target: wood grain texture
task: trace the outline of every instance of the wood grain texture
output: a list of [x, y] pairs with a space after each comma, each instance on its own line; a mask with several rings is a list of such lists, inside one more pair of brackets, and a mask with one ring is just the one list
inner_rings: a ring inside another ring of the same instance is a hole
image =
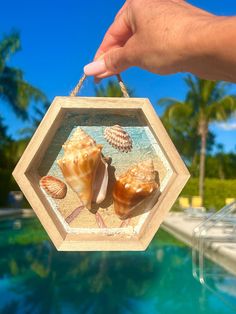
[[[50, 107], [13, 172], [13, 175], [57, 249], [64, 251], [86, 251], [109, 250], [113, 251], [124, 250], [144, 250], [148, 245], [187, 181], [190, 175], [185, 165], [181, 159], [175, 147], [148, 99], [138, 98], [116, 98], [76, 97], [56, 97]], [[135, 111], [143, 122], [143, 124], [149, 127], [163, 151], [173, 170], [172, 176], [157, 202], [149, 214], [138, 235], [130, 237], [130, 235], [121, 232], [113, 235], [91, 233], [87, 234], [79, 233], [68, 233], [61, 224], [56, 215], [51, 209], [49, 204], [39, 186], [39, 180], [38, 167], [46, 152], [66, 113], [78, 113], [89, 112], [89, 110], [95, 110], [104, 111], [104, 114], [109, 112], [126, 115]]]

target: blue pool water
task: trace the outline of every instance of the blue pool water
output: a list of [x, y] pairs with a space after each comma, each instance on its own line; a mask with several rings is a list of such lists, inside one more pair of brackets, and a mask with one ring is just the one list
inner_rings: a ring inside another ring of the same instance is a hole
[[131, 313], [139, 314], [143, 313], [180, 314], [186, 313], [197, 314], [235, 314], [235, 312], [219, 299], [217, 295], [205, 289], [192, 277], [191, 262], [191, 251], [166, 233], [162, 231], [159, 232], [146, 252], [76, 253], [57, 252], [36, 219], [11, 218], [0, 222], [0, 314], [19, 314], [76, 313], [91, 314], [122, 313], [126, 314]]

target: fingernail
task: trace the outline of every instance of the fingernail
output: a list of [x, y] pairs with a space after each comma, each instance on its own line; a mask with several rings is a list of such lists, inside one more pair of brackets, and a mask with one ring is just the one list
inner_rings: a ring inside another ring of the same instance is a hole
[[88, 76], [95, 76], [100, 75], [106, 72], [107, 71], [106, 66], [104, 60], [99, 60], [95, 61], [86, 65], [84, 68], [84, 73]]

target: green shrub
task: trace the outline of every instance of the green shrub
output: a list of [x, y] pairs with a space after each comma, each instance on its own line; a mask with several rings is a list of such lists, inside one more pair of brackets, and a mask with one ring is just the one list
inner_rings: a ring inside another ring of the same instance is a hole
[[[214, 208], [218, 210], [222, 208], [225, 204], [225, 199], [228, 198], [236, 198], [236, 180], [227, 180], [213, 179], [207, 178], [205, 181], [205, 199], [204, 206], [208, 209]], [[198, 190], [198, 179], [196, 178], [191, 178], [188, 182], [181, 194], [181, 196], [186, 196], [188, 197], [195, 196], [199, 195]]]
[[[236, 180], [227, 180], [213, 179], [207, 178], [205, 181], [205, 199], [204, 206], [208, 209], [214, 208], [218, 210], [222, 208], [225, 204], [225, 198], [236, 198]], [[20, 190], [13, 177], [9, 169], [0, 169], [0, 206], [7, 206], [7, 198], [9, 191]], [[183, 190], [181, 196], [191, 197], [198, 195], [198, 178], [191, 178]], [[171, 209], [178, 210], [178, 201]], [[24, 207], [29, 207], [27, 201], [25, 201]]]
[[8, 169], [0, 169], [0, 179], [1, 177], [0, 184], [0, 206], [6, 206], [7, 202], [7, 198], [9, 191], [19, 190], [19, 188], [16, 183], [13, 177], [12, 176], [11, 171]]
[[[12, 170], [8, 169], [0, 169], [0, 179], [1, 177], [0, 184], [0, 207], [8, 207], [8, 193], [11, 191], [20, 191], [20, 189], [16, 182], [15, 181], [12, 175]], [[29, 208], [30, 206], [25, 198], [24, 198], [22, 206], [25, 208]]]

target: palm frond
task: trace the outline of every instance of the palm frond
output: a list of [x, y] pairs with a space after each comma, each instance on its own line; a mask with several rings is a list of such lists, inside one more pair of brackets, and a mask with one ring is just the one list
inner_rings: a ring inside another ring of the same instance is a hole
[[158, 105], [168, 107], [176, 103], [180, 103], [180, 101], [178, 101], [178, 100], [174, 98], [166, 97], [167, 98], [162, 98], [157, 101], [157, 103]]
[[207, 120], [210, 121], [224, 121], [228, 119], [235, 111], [236, 113], [236, 96], [232, 95], [228, 95], [221, 99], [216, 102], [211, 103], [207, 108], [206, 110]]
[[20, 40], [19, 33], [16, 31], [11, 31], [13, 32], [9, 34], [2, 37], [4, 38], [0, 41], [0, 71], [2, 71], [6, 63], [10, 56], [11, 55], [20, 50], [21, 46], [20, 45]]
[[205, 105], [210, 102], [211, 102], [211, 98], [213, 97], [214, 93], [214, 91], [218, 91], [217, 84], [217, 82], [208, 80], [201, 80], [201, 100]]
[[95, 85], [95, 91], [96, 97], [106, 97], [106, 92], [104, 86], [102, 86], [96, 87]]
[[201, 102], [202, 104], [201, 97], [200, 88], [201, 84], [194, 76], [190, 75], [188, 75], [185, 79], [185, 81], [188, 87], [188, 91], [186, 97], [185, 102], [190, 103], [194, 109], [194, 111], [198, 112], [200, 110]]
[[192, 111], [191, 106], [190, 107], [187, 103], [181, 102], [177, 102], [168, 107], [167, 108], [165, 113], [169, 116], [170, 120], [172, 118], [179, 119], [177, 118], [181, 119], [182, 117], [186, 117], [185, 118], [190, 115]]
[[7, 126], [5, 125], [3, 117], [0, 114], [0, 151], [1, 149], [2, 148], [4, 144], [8, 143], [11, 139], [11, 138], [12, 137], [8, 136], [7, 131]]
[[0, 97], [8, 103], [12, 107], [13, 111], [23, 119], [27, 119], [27, 109], [29, 104], [32, 100], [36, 102], [41, 101], [46, 101], [46, 96], [38, 89], [26, 82], [23, 78], [23, 73], [18, 69], [6, 66], [5, 66], [3, 71], [0, 75]]
[[212, 94], [210, 98], [210, 102], [213, 102], [218, 100], [224, 98], [227, 94], [228, 93], [230, 84], [226, 82], [221, 81], [217, 81], [213, 90], [212, 89]]
[[11, 164], [15, 165], [18, 161], [22, 155], [27, 145], [29, 140], [27, 139], [23, 139], [16, 141], [12, 141], [7, 144], [4, 148], [4, 156], [10, 165]]
[[187, 75], [184, 79], [185, 82], [189, 89], [190, 90], [193, 92], [191, 93], [198, 94], [199, 90], [198, 89], [198, 85], [196, 84], [196, 80], [194, 76], [190, 75]]
[[[123, 94], [119, 85], [116, 81], [109, 80], [106, 86], [105, 87], [102, 85], [98, 87], [95, 87], [95, 93], [97, 97], [123, 97]], [[132, 97], [134, 94], [133, 90], [127, 88], [129, 95]]]
[[185, 132], [185, 130], [189, 129], [191, 126], [194, 120], [190, 118], [192, 114], [192, 108], [189, 104], [185, 103], [177, 102], [178, 103], [174, 103], [168, 107], [166, 109], [162, 117], [162, 120], [167, 129], [174, 128], [174, 129], [179, 131], [180, 132]]

